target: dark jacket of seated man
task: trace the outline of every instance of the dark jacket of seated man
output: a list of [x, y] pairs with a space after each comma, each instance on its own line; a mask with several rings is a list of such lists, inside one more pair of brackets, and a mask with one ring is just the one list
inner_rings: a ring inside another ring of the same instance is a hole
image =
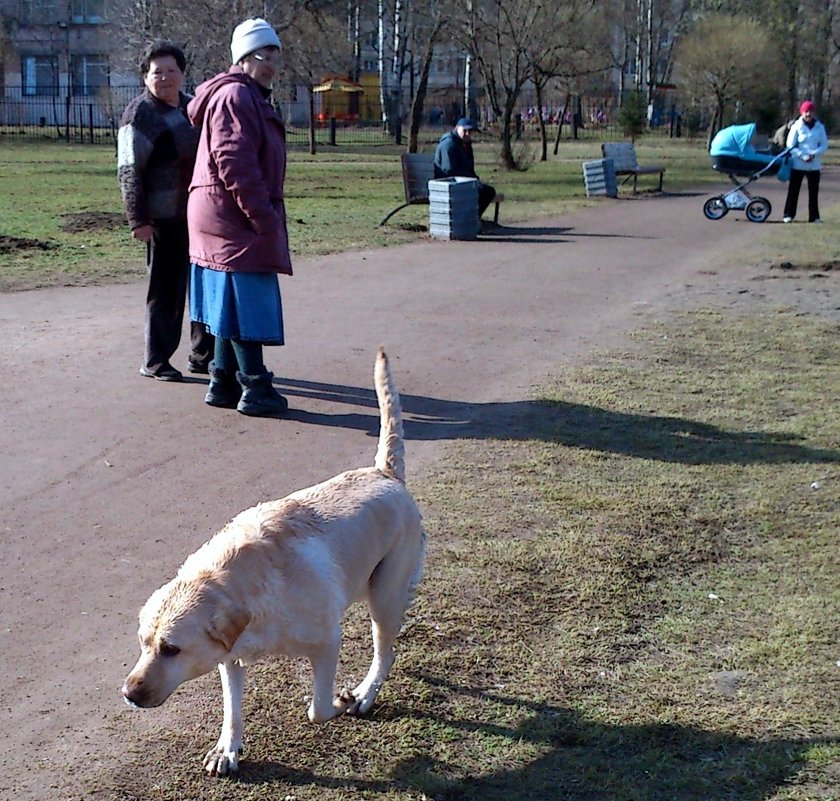
[[[434, 159], [434, 174], [436, 179], [453, 177], [478, 178], [475, 171], [471, 137], [476, 127], [475, 123], [469, 118], [460, 118], [456, 124], [454, 130], [444, 135], [440, 140], [436, 148]], [[478, 188], [479, 212], [479, 218], [497, 195], [493, 186], [483, 183], [479, 180]]]

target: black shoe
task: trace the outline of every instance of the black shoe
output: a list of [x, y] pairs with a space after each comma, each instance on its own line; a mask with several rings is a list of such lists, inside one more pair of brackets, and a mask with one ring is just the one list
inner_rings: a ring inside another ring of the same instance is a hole
[[160, 381], [173, 382], [179, 382], [183, 380], [183, 374], [175, 368], [168, 364], [165, 364], [156, 371], [152, 371], [144, 366], [139, 369], [139, 373], [143, 376], [153, 378]]
[[200, 361], [195, 361], [188, 358], [187, 369], [190, 373], [197, 374], [209, 374], [209, 363]]
[[272, 384], [273, 375], [268, 372], [257, 375], [247, 375], [237, 372], [236, 377], [242, 388], [242, 395], [236, 407], [239, 413], [250, 416], [271, 416], [283, 414], [288, 410], [288, 401], [275, 390]]
[[208, 369], [211, 377], [208, 391], [205, 396], [205, 403], [214, 407], [235, 409], [239, 401], [242, 393], [242, 389], [234, 377], [219, 369], [212, 367]]

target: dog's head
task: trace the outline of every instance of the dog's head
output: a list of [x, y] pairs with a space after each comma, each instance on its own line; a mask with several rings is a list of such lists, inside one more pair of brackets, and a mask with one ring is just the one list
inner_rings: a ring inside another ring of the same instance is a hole
[[235, 606], [219, 587], [208, 581], [196, 580], [187, 581], [177, 578], [153, 593], [140, 612], [139, 638], [142, 654], [122, 686], [122, 693], [127, 703], [140, 707], [154, 707], [163, 704], [176, 688], [187, 681], [209, 672], [218, 664], [230, 658], [230, 651], [252, 618], [248, 610]]

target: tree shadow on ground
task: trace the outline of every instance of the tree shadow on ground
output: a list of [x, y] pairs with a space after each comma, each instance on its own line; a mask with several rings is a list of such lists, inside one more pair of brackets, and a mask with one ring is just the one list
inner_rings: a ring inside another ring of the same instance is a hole
[[[397, 762], [386, 779], [340, 778], [285, 767], [273, 761], [243, 762], [239, 783], [260, 785], [274, 783], [351, 790], [360, 793], [404, 791], [439, 801], [503, 801], [525, 799], [532, 801], [710, 801], [759, 801], [770, 796], [802, 767], [802, 753], [812, 746], [833, 742], [826, 739], [755, 739], [668, 723], [612, 725], [592, 721], [565, 707], [538, 703], [455, 684], [425, 675], [415, 677], [438, 695], [439, 708], [452, 710], [454, 697], [469, 697], [468, 705], [485, 704], [494, 708], [486, 715], [517, 722], [506, 724], [443, 712], [437, 715], [389, 704], [374, 715], [378, 722], [424, 717], [434, 731], [461, 733], [462, 747], [472, 737], [498, 741], [495, 765], [505, 765], [483, 772], [474, 770], [473, 754], [458, 745], [458, 738], [448, 733], [451, 748], [435, 749], [449, 754], [445, 763], [426, 752]], [[500, 716], [499, 707], [509, 710]]]
[[[661, 461], [688, 464], [727, 464], [840, 462], [840, 451], [810, 447], [797, 435], [768, 431], [735, 431], [681, 417], [623, 413], [584, 404], [542, 401], [517, 401], [502, 403], [467, 403], [423, 396], [401, 395], [406, 440], [431, 441], [467, 439], [540, 440], [574, 447]], [[287, 417], [308, 424], [352, 428], [378, 437], [379, 423], [374, 390], [276, 377], [275, 383], [290, 398], [308, 398], [371, 408], [370, 414], [356, 412], [333, 414], [309, 412], [292, 408]]]

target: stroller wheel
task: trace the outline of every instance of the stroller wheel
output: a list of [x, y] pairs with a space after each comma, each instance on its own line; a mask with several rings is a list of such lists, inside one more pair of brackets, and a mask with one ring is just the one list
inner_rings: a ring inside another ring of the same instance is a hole
[[763, 197], [755, 197], [746, 207], [745, 212], [747, 217], [751, 222], [760, 223], [765, 221], [770, 215], [772, 208], [770, 201]]
[[717, 197], [710, 198], [704, 203], [703, 212], [707, 219], [712, 220], [719, 220], [727, 214], [728, 209], [723, 196], [715, 196]]

